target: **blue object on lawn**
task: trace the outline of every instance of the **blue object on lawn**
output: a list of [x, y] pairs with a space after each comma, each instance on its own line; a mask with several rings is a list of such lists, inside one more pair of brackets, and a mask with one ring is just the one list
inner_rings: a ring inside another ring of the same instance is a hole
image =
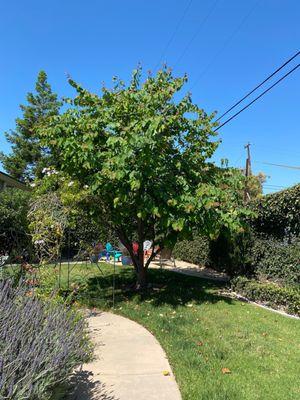
[[124, 256], [123, 254], [122, 259], [122, 265], [126, 266], [131, 265], [132, 265], [132, 260], [130, 256]]
[[122, 252], [117, 249], [114, 249], [112, 245], [108, 242], [105, 247], [105, 250], [101, 252], [99, 256], [100, 258], [104, 256], [106, 257], [106, 261], [109, 261], [111, 256], [113, 256], [114, 259], [118, 261], [121, 257], [122, 256]]

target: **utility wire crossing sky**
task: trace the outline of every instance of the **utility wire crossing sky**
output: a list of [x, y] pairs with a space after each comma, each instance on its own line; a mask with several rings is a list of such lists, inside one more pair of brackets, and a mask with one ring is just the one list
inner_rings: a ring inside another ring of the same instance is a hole
[[[73, 92], [67, 83], [66, 70], [77, 81], [90, 90], [98, 91], [103, 81], [109, 83], [114, 75], [127, 81], [132, 71], [140, 61], [145, 71], [152, 69], [153, 73], [165, 62], [180, 76], [187, 72], [189, 80], [184, 91], [191, 91], [193, 100], [208, 113], [216, 110], [221, 115], [253, 88], [299, 49], [300, 37], [299, 23], [300, 17], [300, 2], [296, 0], [249, 0], [245, 1], [233, 0], [182, 0], [175, 2], [171, 0], [154, 0], [150, 2], [135, 0], [109, 2], [72, 0], [44, 2], [36, 0], [29, 0], [25, 2], [2, 2], [0, 8], [0, 50], [2, 55], [0, 65], [0, 149], [9, 152], [10, 148], [4, 137], [4, 132], [15, 127], [14, 119], [22, 114], [18, 105], [26, 103], [26, 94], [33, 90], [38, 72], [43, 69], [47, 72], [50, 83], [59, 96], [73, 96]], [[300, 171], [296, 169], [278, 167], [272, 164], [299, 166], [300, 135], [296, 117], [299, 113], [300, 95], [300, 76], [295, 57], [288, 65], [293, 72], [252, 105], [246, 112], [242, 112], [217, 131], [223, 140], [213, 159], [218, 162], [223, 158], [229, 159], [230, 165], [243, 168], [246, 156], [244, 149], [245, 143], [251, 142], [252, 167], [254, 174], [263, 171], [269, 178], [266, 184], [287, 187], [300, 181]], [[270, 87], [280, 77], [275, 74], [268, 81]], [[269, 164], [261, 164], [255, 160], [261, 160]]]

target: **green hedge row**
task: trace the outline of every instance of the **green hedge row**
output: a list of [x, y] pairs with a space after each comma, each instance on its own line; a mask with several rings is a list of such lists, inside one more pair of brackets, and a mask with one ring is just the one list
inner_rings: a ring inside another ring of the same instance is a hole
[[225, 229], [221, 231], [218, 239], [210, 243], [209, 263], [212, 268], [225, 271], [231, 276], [242, 275], [255, 277], [259, 279], [267, 279], [282, 283], [300, 284], [300, 184], [280, 192], [265, 196], [252, 202], [248, 205], [255, 213], [248, 222], [248, 230], [241, 234], [234, 234]]
[[210, 266], [218, 270], [223, 270], [231, 276], [242, 275], [253, 276], [259, 279], [264, 279], [272, 280], [277, 282], [291, 284], [300, 283], [300, 238], [295, 239], [289, 243], [286, 241], [280, 240], [269, 235], [263, 235], [252, 230], [246, 233], [237, 235], [231, 235], [228, 233], [222, 232], [216, 241], [211, 242], [210, 247]]
[[300, 236], [300, 183], [288, 189], [275, 193], [264, 196], [259, 199], [252, 202], [250, 206], [256, 214], [256, 217], [252, 218], [250, 222], [253, 228], [256, 232], [260, 232], [271, 235], [280, 239], [289, 238], [292, 236]]
[[253, 301], [258, 301], [270, 307], [282, 309], [288, 313], [300, 316], [300, 291], [299, 287], [294, 286], [290, 286], [281, 287], [273, 283], [264, 283], [248, 279], [244, 277], [238, 277], [232, 280], [232, 289], [239, 294]]
[[232, 235], [228, 232], [222, 231], [217, 240], [211, 241], [206, 238], [199, 236], [190, 241], [186, 240], [177, 243], [173, 252], [174, 257], [178, 259], [200, 265], [208, 266], [219, 271], [225, 272], [231, 277], [240, 275], [244, 275], [248, 277], [254, 277], [260, 280], [270, 280], [282, 284], [300, 284], [300, 239], [295, 239], [290, 243], [266, 235], [258, 234], [252, 231], [237, 235]]
[[300, 239], [297, 239], [290, 243], [269, 237], [255, 236], [252, 241], [251, 247], [247, 249], [248, 254], [247, 255], [249, 264], [253, 269], [254, 275], [261, 280], [266, 279], [289, 284], [300, 284]]
[[177, 242], [173, 250], [173, 255], [176, 259], [188, 262], [199, 265], [207, 265], [209, 262], [209, 241], [206, 237], [197, 236], [192, 240], [185, 240]]

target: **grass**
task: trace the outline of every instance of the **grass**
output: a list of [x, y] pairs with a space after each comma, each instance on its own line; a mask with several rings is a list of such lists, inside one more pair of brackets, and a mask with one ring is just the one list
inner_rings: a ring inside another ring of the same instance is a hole
[[[298, 320], [290, 319], [254, 306], [222, 297], [219, 293], [223, 286], [215, 282], [165, 271], [153, 270], [149, 272], [153, 288], [148, 294], [139, 295], [129, 290], [130, 284], [134, 280], [131, 268], [117, 267], [115, 305], [115, 312], [136, 321], [144, 326], [154, 334], [166, 352], [182, 394], [183, 400], [277, 400], [281, 399], [290, 400], [300, 399], [299, 375], [300, 355], [299, 329], [300, 324]], [[102, 274], [95, 266], [76, 265], [70, 277], [76, 294], [76, 302], [81, 306], [96, 307], [100, 309], [111, 309], [113, 271], [112, 266], [101, 264]], [[67, 279], [66, 266], [63, 266], [62, 284], [66, 285]], [[231, 373], [223, 373], [222, 368], [227, 368]], [[79, 282], [81, 289], [76, 287]]]

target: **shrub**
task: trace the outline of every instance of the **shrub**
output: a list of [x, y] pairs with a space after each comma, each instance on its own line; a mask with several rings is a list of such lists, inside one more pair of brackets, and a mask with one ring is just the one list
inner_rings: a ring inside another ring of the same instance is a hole
[[266, 279], [289, 284], [300, 284], [300, 184], [289, 189], [266, 196], [252, 202], [248, 207], [255, 213], [248, 219], [249, 227], [244, 233], [232, 233], [227, 228], [222, 229], [217, 239], [213, 240], [204, 239], [199, 237], [192, 241], [181, 241], [174, 247], [174, 256], [185, 261], [208, 265], [214, 269], [225, 272], [230, 276], [244, 275], [249, 277], [254, 276], [260, 279]]
[[12, 253], [19, 255], [23, 248], [29, 248], [30, 244], [27, 215], [30, 193], [17, 189], [7, 188], [0, 192], [0, 252], [6, 252], [12, 255]]
[[[225, 229], [221, 231], [219, 237], [215, 240], [210, 242], [210, 246], [209, 263], [212, 268], [226, 272], [231, 276], [241, 275], [253, 276], [289, 283], [299, 283], [300, 277], [300, 243], [299, 239], [300, 231], [300, 184], [289, 189], [270, 195], [265, 196], [252, 202], [249, 206], [254, 213], [249, 220], [249, 229], [243, 233], [231, 233]], [[298, 236], [298, 241], [293, 239]]]
[[232, 277], [240, 274], [251, 275], [253, 272], [253, 266], [248, 261], [247, 255], [248, 257], [247, 249], [251, 248], [251, 236], [248, 230], [246, 233], [233, 234], [226, 229], [222, 229], [217, 239], [210, 241], [209, 248], [209, 263], [210, 267], [219, 271], [225, 272]]
[[76, 313], [66, 309], [64, 305], [53, 301], [44, 302], [22, 286], [14, 288], [10, 280], [0, 282], [0, 398], [19, 400], [24, 399], [39, 400], [48, 399], [52, 388], [59, 383], [65, 381], [75, 367], [88, 360], [91, 348], [87, 338], [85, 321]]
[[208, 263], [209, 251], [209, 241], [206, 237], [197, 236], [192, 241], [186, 240], [182, 240], [184, 241], [177, 242], [173, 250], [173, 256], [178, 259], [184, 261], [190, 262], [199, 265], [205, 265]]
[[268, 282], [268, 283], [259, 282], [242, 277], [238, 277], [232, 280], [232, 288], [233, 290], [251, 300], [261, 302], [269, 306], [277, 308], [281, 308], [290, 313], [300, 316], [300, 291], [299, 287], [292, 286], [292, 287], [287, 286], [281, 287], [273, 283]]
[[256, 232], [261, 232], [282, 239], [292, 236], [300, 236], [300, 183], [288, 189], [272, 194], [264, 196], [251, 204], [251, 208], [255, 211], [256, 217], [252, 218], [251, 223]]
[[252, 230], [238, 234], [233, 234], [223, 229], [216, 240], [210, 240], [206, 238], [198, 237], [191, 241], [186, 240], [177, 243], [173, 251], [174, 258], [201, 265], [207, 265], [216, 270], [225, 272], [232, 277], [240, 275], [244, 275], [248, 277], [255, 277], [261, 280], [270, 280], [281, 283], [292, 284], [300, 284], [300, 239], [296, 238], [290, 243], [277, 239], [273, 237], [256, 233]]
[[242, 234], [236, 234], [232, 235], [228, 232], [222, 231], [217, 240], [210, 242], [210, 246], [209, 263], [212, 268], [226, 272], [231, 276], [242, 275], [249, 276], [255, 276], [262, 281], [266, 279], [289, 284], [296, 284], [300, 282], [300, 242], [297, 238], [291, 243], [277, 239], [267, 235], [258, 234], [252, 230], [249, 230]]
[[266, 279], [293, 284], [300, 284], [300, 240], [298, 239], [291, 243], [287, 243], [283, 241], [278, 240], [271, 237], [255, 236], [252, 240], [251, 246], [247, 250], [247, 256], [248, 262], [255, 274], [260, 279]]

